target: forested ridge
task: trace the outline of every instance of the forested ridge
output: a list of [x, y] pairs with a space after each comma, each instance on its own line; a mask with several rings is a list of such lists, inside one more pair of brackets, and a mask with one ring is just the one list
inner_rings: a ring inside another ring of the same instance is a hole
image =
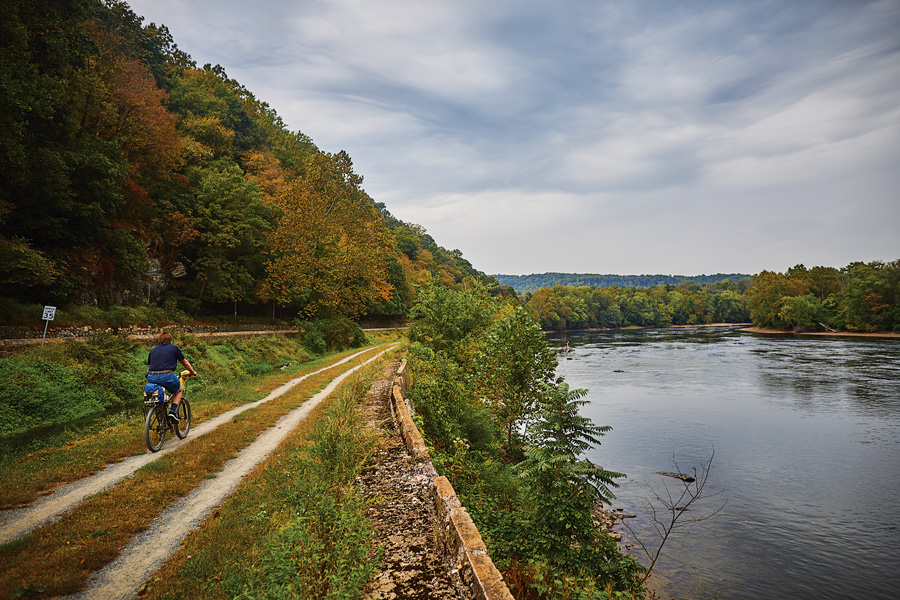
[[548, 272], [539, 274], [521, 275], [512, 275], [498, 274], [494, 276], [501, 285], [508, 285], [515, 289], [517, 293], [521, 294], [556, 285], [602, 287], [648, 287], [658, 285], [675, 285], [688, 282], [692, 282], [701, 285], [713, 284], [726, 279], [736, 282], [752, 276], [748, 274], [720, 274], [691, 276], [679, 275], [651, 275], [647, 274], [639, 275], [593, 274], [567, 273]]
[[289, 130], [276, 112], [217, 65], [199, 65], [179, 48], [165, 26], [146, 23], [119, 0], [6, 0], [0, 18], [0, 274], [5, 302], [80, 306], [157, 305], [195, 315], [225, 309], [264, 316], [280, 306], [283, 312], [308, 318], [403, 315], [419, 282], [435, 278], [452, 289], [468, 278], [491, 281], [456, 252], [441, 248], [422, 227], [398, 220], [367, 194], [347, 152], [325, 152], [302, 132]]

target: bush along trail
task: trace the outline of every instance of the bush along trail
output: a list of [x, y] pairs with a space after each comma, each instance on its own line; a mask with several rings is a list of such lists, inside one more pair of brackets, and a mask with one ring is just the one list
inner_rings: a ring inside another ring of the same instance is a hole
[[[116, 427], [59, 448], [43, 450], [13, 461], [13, 469], [3, 469], [1, 490], [11, 489], [4, 506], [31, 503], [27, 506], [6, 511], [0, 518], [0, 597], [59, 596], [81, 592], [86, 597], [107, 598], [134, 597], [145, 581], [179, 543], [262, 460], [324, 399], [351, 373], [389, 349], [388, 345], [344, 355], [326, 367], [305, 366], [309, 373], [282, 383], [280, 374], [266, 379], [283, 384], [263, 399], [222, 411], [220, 404], [194, 403], [198, 425], [186, 440], [167, 442], [162, 452], [154, 454], [140, 453], [141, 433], [134, 422], [128, 432]], [[95, 461], [120, 461], [85, 479], [81, 463]], [[123, 457], [106, 442], [97, 439], [120, 434], [131, 456]], [[51, 477], [32, 476], [47, 464], [68, 465], [69, 469], [49, 469]], [[40, 500], [32, 500], [53, 486], [61, 486]]]

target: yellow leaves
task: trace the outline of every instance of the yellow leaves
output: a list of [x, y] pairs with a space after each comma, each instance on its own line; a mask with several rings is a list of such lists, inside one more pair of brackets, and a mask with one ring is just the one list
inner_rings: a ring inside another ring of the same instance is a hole
[[191, 153], [195, 158], [216, 158], [227, 155], [230, 151], [236, 133], [224, 126], [219, 118], [214, 116], [201, 117], [191, 115], [182, 120], [180, 127], [181, 131], [193, 140], [194, 144], [190, 145]]
[[269, 151], [262, 151], [253, 149], [247, 153], [244, 160], [244, 169], [247, 174], [260, 184], [264, 192], [266, 201], [273, 204], [277, 196], [283, 193], [287, 186], [286, 173], [277, 157]]
[[353, 174], [346, 155], [318, 154], [306, 162], [305, 177], [293, 181], [275, 199], [282, 212], [280, 222], [270, 237], [273, 258], [269, 266], [265, 292], [283, 304], [299, 303], [310, 317], [321, 311], [353, 317], [363, 313], [369, 305], [391, 297], [392, 286], [387, 282], [386, 264], [391, 246], [391, 240], [380, 216], [368, 197], [357, 187], [361, 179]]

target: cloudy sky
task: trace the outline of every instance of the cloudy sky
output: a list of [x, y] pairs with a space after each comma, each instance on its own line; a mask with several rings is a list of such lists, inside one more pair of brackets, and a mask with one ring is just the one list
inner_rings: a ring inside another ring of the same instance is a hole
[[545, 272], [703, 274], [786, 269], [798, 263], [841, 267], [855, 261], [900, 259], [900, 0], [679, 1], [663, 0], [129, 0], [130, 7], [147, 21], [168, 26], [178, 46], [200, 64], [218, 64], [279, 114], [290, 129], [305, 132], [324, 152], [348, 151], [368, 193], [403, 221], [423, 225], [441, 246], [460, 249], [476, 268], [489, 273], [522, 274]]

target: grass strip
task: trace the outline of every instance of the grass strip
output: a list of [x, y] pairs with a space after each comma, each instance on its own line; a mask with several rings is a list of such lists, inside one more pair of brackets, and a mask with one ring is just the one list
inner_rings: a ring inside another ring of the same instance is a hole
[[345, 381], [336, 393], [321, 403], [267, 460], [260, 464], [218, 510], [200, 528], [189, 536], [181, 547], [145, 587], [141, 595], [148, 600], [254, 598], [357, 598], [378, 562], [370, 524], [364, 515], [365, 506], [352, 483], [375, 445], [373, 434], [364, 428], [356, 406], [383, 369], [384, 359]]
[[[30, 590], [43, 590], [48, 596], [70, 594], [83, 589], [90, 574], [115, 558], [132, 537], [147, 529], [166, 507], [217, 473], [227, 461], [285, 414], [300, 405], [323, 387], [338, 374], [332, 369], [306, 379], [284, 395], [238, 415], [233, 420], [174, 452], [138, 470], [133, 478], [127, 479], [111, 489], [87, 499], [63, 519], [37, 529], [27, 538], [0, 547], [0, 563], [8, 565], [0, 574], [0, 597], [28, 594]], [[368, 353], [340, 366], [341, 373], [365, 361]]]
[[[69, 442], [62, 447], [45, 449], [5, 462], [0, 470], [0, 511], [28, 504], [55, 487], [93, 474], [107, 464], [146, 452], [143, 434], [144, 412], [140, 411], [124, 418], [112, 419], [117, 422], [82, 439]], [[354, 349], [306, 363], [289, 367], [282, 371], [264, 377], [234, 381], [193, 392], [189, 380], [187, 390], [193, 411], [194, 426], [236, 407], [261, 399], [273, 390], [293, 379], [322, 368], [358, 351]], [[141, 392], [136, 386], [136, 394]]]

